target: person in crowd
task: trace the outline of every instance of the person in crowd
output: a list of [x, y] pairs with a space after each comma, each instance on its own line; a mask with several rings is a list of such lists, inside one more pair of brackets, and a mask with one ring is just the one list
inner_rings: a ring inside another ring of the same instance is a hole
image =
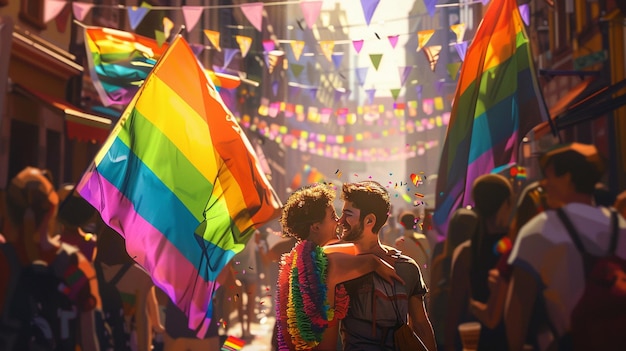
[[277, 349], [282, 350], [336, 350], [338, 343], [338, 326], [337, 321], [345, 315], [348, 300], [345, 290], [338, 286], [340, 282], [358, 277], [374, 271], [388, 281], [395, 279], [401, 280], [390, 265], [375, 255], [354, 255], [355, 251], [353, 244], [328, 245], [337, 242], [337, 218], [333, 203], [336, 192], [327, 184], [315, 184], [300, 188], [291, 194], [284, 206], [280, 220], [284, 234], [299, 239], [294, 248], [282, 258], [278, 281], [278, 291], [276, 299], [277, 331]]
[[[496, 267], [502, 253], [496, 249], [503, 244], [509, 230], [510, 218], [514, 204], [513, 188], [510, 182], [504, 177], [498, 174], [486, 174], [478, 177], [474, 182], [472, 187], [473, 209], [477, 215], [477, 224], [469, 240], [459, 246], [455, 251], [453, 259], [449, 301], [445, 328], [446, 349], [451, 350], [458, 348], [460, 338], [457, 327], [461, 323], [476, 319], [467, 314], [470, 298], [481, 303], [486, 303], [490, 295], [489, 284], [489, 271]], [[482, 324], [479, 341], [478, 350], [507, 350], [507, 345], [505, 329], [503, 323], [491, 328]]]
[[471, 235], [474, 231], [477, 223], [477, 215], [473, 210], [466, 208], [461, 208], [456, 210], [450, 219], [446, 239], [443, 241], [444, 245], [443, 252], [433, 259], [431, 266], [431, 279], [432, 285], [430, 286], [428, 312], [434, 331], [438, 349], [445, 349], [446, 341], [444, 337], [444, 332], [448, 302], [450, 294], [450, 279], [453, 254], [456, 248], [462, 243], [470, 239]]
[[3, 350], [27, 350], [55, 346], [57, 350], [73, 350], [79, 347], [84, 350], [100, 350], [100, 340], [96, 325], [96, 311], [101, 304], [95, 273], [90, 263], [77, 248], [62, 241], [55, 231], [59, 199], [48, 172], [28, 166], [11, 179], [6, 191], [6, 210], [8, 220], [5, 227], [8, 242], [3, 244], [0, 253], [7, 265], [0, 265], [0, 280], [8, 283], [3, 285], [4, 299], [0, 304], [3, 308], [0, 319]]
[[113, 333], [116, 350], [125, 350], [129, 348], [139, 351], [149, 351], [153, 347], [154, 333], [163, 333], [164, 329], [159, 312], [160, 308], [156, 298], [156, 288], [149, 274], [130, 257], [126, 251], [124, 238], [108, 226], [102, 224], [101, 229], [98, 234], [96, 254], [94, 264], [100, 283], [102, 296], [107, 296], [103, 302], [106, 315]]
[[[539, 214], [522, 227], [514, 244], [509, 260], [513, 268], [505, 310], [505, 321], [510, 351], [521, 350], [531, 325], [532, 312], [539, 305], [543, 304], [551, 333], [539, 338], [539, 349], [568, 347], [567, 334], [572, 337], [568, 340], [581, 349], [624, 349], [626, 345], [617, 345], [616, 340], [625, 341], [623, 324], [615, 323], [609, 318], [583, 321], [583, 331], [574, 328], [579, 326], [573, 318], [585, 290], [587, 275], [596, 273], [585, 271], [583, 251], [594, 256], [610, 255], [621, 260], [626, 259], [626, 220], [613, 215], [608, 208], [594, 206], [594, 193], [595, 185], [603, 176], [605, 165], [595, 146], [576, 143], [555, 146], [542, 155], [539, 161], [543, 176], [541, 185], [545, 192], [547, 205], [550, 209]], [[603, 314], [607, 311], [619, 311], [620, 306], [599, 306], [606, 302], [603, 297], [595, 300], [595, 312]], [[619, 284], [625, 281], [618, 276], [613, 280], [614, 288], [623, 290]], [[582, 335], [587, 335], [587, 340], [574, 339]], [[604, 332], [612, 333], [599, 337]]]
[[[489, 271], [489, 285], [490, 293], [488, 301], [485, 303], [471, 299], [470, 302], [470, 309], [473, 315], [484, 325], [489, 328], [495, 328], [502, 322], [503, 314], [512, 268], [508, 263], [508, 259], [512, 248], [512, 243], [515, 241], [521, 227], [530, 221], [533, 217], [542, 212], [547, 208], [547, 203], [545, 199], [545, 194], [539, 182], [535, 181], [527, 185], [521, 192], [516, 208], [514, 217], [509, 232], [508, 237], [503, 238], [494, 249], [501, 254], [499, 261], [494, 269]], [[529, 334], [526, 344], [536, 349], [536, 343], [535, 336], [542, 326], [539, 320], [535, 324], [536, 330]]]
[[[387, 222], [381, 227], [380, 232], [380, 241], [382, 245], [394, 247], [397, 238], [401, 237], [401, 229], [396, 221], [396, 216], [394, 213], [394, 209], [392, 204], [390, 207], [389, 218]], [[401, 214], [400, 212], [398, 216]]]
[[425, 235], [417, 231], [418, 220], [413, 212], [409, 211], [403, 211], [399, 216], [399, 221], [402, 227], [402, 236], [396, 239], [394, 244], [395, 248], [401, 251], [401, 253], [412, 258], [419, 265], [423, 280], [429, 290], [430, 288], [430, 262], [431, 248], [428, 240]]
[[341, 334], [344, 350], [394, 350], [394, 331], [399, 325], [408, 324], [430, 351], [436, 349], [433, 331], [425, 309], [424, 296], [427, 292], [419, 267], [415, 261], [408, 256], [400, 255], [392, 248], [381, 245], [379, 238], [379, 231], [388, 218], [390, 203], [389, 193], [380, 183], [373, 181], [343, 184], [341, 197], [344, 202], [340, 222], [343, 229], [341, 239], [345, 242], [353, 243], [359, 254], [372, 254], [385, 260], [394, 266], [404, 283], [386, 282], [373, 274], [368, 274], [358, 278], [346, 281], [343, 285], [350, 298], [350, 306], [345, 317], [341, 322]]

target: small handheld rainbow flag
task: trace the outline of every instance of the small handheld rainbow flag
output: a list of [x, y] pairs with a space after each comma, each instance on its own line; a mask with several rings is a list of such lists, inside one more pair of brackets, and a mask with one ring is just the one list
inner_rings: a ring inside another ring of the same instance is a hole
[[233, 336], [228, 336], [228, 337], [221, 348], [221, 351], [237, 351], [242, 349], [245, 344], [244, 340], [238, 338]]
[[125, 238], [126, 250], [151, 276], [153, 280], [189, 318], [188, 326], [202, 339], [210, 324], [212, 312], [212, 295], [217, 287], [216, 277], [234, 255], [242, 250], [256, 228], [279, 215], [281, 204], [262, 170], [253, 148], [233, 116], [224, 105], [218, 93], [184, 39], [178, 37], [163, 55], [123, 114], [94, 160], [76, 187], [77, 192], [99, 212], [104, 222]]

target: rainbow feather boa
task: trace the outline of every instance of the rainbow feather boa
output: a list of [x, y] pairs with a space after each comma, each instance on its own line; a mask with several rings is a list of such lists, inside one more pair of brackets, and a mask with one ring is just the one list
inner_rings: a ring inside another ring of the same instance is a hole
[[349, 299], [343, 285], [337, 289], [333, 309], [327, 300], [327, 277], [328, 259], [322, 248], [310, 241], [302, 241], [297, 243], [290, 253], [283, 255], [281, 262], [278, 280], [276, 308], [278, 332], [277, 337], [279, 350], [310, 350], [314, 348], [320, 343], [324, 332], [334, 318], [342, 319], [347, 311]]

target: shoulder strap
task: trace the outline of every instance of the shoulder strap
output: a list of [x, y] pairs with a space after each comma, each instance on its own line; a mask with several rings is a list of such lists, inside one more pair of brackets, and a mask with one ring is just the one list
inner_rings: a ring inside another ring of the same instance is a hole
[[570, 237], [577, 248], [582, 254], [587, 254], [587, 251], [586, 251], [578, 233], [573, 224], [569, 218], [566, 214], [562, 207], [557, 209], [557, 214], [564, 225], [565, 226]]
[[111, 284], [115, 286], [121, 279], [124, 275], [131, 267], [133, 264], [134, 263], [126, 262], [118, 271], [114, 277], [108, 282]]
[[[569, 234], [577, 248], [581, 253], [588, 254], [584, 247], [576, 230], [571, 221], [562, 208], [559, 208], [557, 211], [558, 216], [565, 226]], [[611, 208], [611, 227], [612, 229], [610, 242], [608, 251], [608, 255], [614, 255], [617, 246], [617, 242], [619, 237], [619, 224], [617, 211]]]

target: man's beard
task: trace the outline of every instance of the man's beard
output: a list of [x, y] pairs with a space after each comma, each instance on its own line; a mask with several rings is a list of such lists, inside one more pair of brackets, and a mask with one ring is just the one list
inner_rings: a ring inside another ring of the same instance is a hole
[[355, 227], [350, 227], [349, 231], [346, 233], [347, 232], [342, 232], [342, 240], [348, 242], [355, 242], [361, 239], [363, 236], [364, 229], [360, 221], [359, 220], [359, 224]]

